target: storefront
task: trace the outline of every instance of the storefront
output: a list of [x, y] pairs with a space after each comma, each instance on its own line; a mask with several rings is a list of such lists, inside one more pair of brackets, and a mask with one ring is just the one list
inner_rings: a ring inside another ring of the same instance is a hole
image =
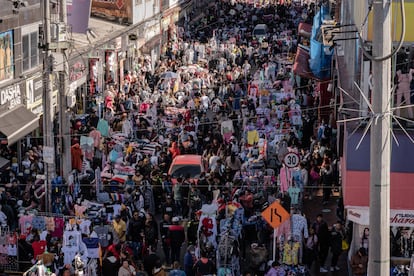
[[160, 22], [156, 20], [151, 21], [146, 23], [146, 27], [144, 35], [145, 39], [145, 42], [140, 49], [141, 54], [145, 55], [145, 54], [150, 56], [153, 64], [152, 63], [152, 68], [154, 68], [156, 60], [157, 60], [161, 53], [161, 45], [162, 35], [160, 32]]
[[83, 58], [79, 58], [72, 61], [69, 65], [69, 90], [67, 94], [67, 104], [68, 108], [75, 108], [76, 113], [85, 113], [86, 104], [88, 87], [87, 86], [87, 74], [88, 76], [87, 64], [85, 64], [85, 60]]
[[[410, 265], [411, 259], [414, 253], [414, 210], [400, 210], [390, 209], [390, 239], [391, 261], [391, 267], [396, 267], [402, 265]], [[355, 252], [361, 247], [363, 247], [369, 250], [369, 207], [352, 207], [347, 209], [348, 219], [354, 223], [353, 241], [350, 247], [350, 253]]]
[[[393, 139], [391, 158], [390, 187], [390, 234], [391, 266], [397, 270], [399, 265], [409, 266], [411, 257], [414, 253], [414, 207], [412, 196], [414, 193], [414, 176], [413, 157], [408, 155], [407, 152], [414, 152], [414, 146], [406, 135], [401, 131], [395, 130], [395, 139], [399, 141], [398, 146]], [[344, 205], [347, 210], [347, 218], [354, 223], [353, 241], [350, 245], [349, 255], [352, 256], [361, 246], [369, 248], [368, 240], [363, 238], [365, 231], [365, 237], [369, 230], [370, 200], [368, 195], [370, 194], [370, 135], [368, 132], [365, 138], [361, 139], [364, 133], [360, 130], [355, 132], [351, 135], [345, 132], [344, 138], [347, 142], [344, 149], [343, 158], [341, 162], [343, 187]]]
[[0, 89], [0, 137], [1, 143], [11, 145], [17, 142], [25, 136], [39, 127], [39, 123], [38, 116], [26, 108], [23, 104], [23, 99], [21, 83], [15, 83]]

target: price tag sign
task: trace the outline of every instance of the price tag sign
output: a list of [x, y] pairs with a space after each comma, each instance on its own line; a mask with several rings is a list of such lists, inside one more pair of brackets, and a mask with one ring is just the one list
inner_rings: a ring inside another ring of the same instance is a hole
[[300, 161], [300, 157], [297, 153], [291, 152], [290, 152], [286, 154], [283, 159], [283, 163], [284, 163], [286, 167], [290, 168], [294, 168], [298, 166]]

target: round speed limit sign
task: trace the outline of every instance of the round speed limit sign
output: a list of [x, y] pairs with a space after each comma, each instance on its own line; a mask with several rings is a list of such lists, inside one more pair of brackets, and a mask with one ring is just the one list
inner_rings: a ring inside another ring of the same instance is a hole
[[290, 152], [286, 154], [283, 159], [283, 163], [284, 163], [286, 167], [290, 168], [294, 168], [298, 166], [300, 161], [300, 157], [297, 153], [291, 152]]

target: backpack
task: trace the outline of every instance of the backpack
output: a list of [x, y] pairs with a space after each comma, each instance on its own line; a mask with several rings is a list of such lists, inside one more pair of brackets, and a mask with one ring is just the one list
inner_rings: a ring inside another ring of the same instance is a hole
[[330, 138], [332, 134], [332, 130], [330, 126], [326, 126], [324, 127], [324, 131], [323, 133], [325, 137], [326, 138]]

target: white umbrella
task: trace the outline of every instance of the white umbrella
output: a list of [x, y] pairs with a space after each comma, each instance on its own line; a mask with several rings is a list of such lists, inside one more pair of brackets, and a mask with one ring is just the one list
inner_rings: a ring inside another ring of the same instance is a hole
[[162, 78], [167, 79], [174, 79], [178, 78], [178, 74], [174, 72], [168, 71], [163, 73], [159, 76]]

